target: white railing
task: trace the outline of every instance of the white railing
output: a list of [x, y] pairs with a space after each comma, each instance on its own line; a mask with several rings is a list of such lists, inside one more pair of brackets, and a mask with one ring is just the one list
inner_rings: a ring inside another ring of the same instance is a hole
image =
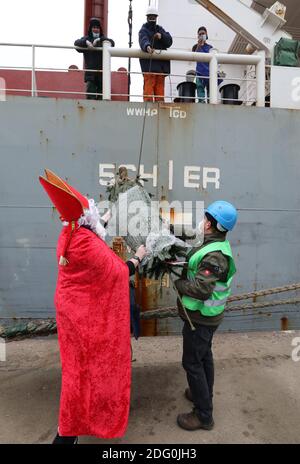
[[[210, 53], [204, 53], [173, 50], [169, 50], [153, 54], [153, 59], [195, 62], [205, 62], [209, 63], [210, 73], [209, 82], [210, 80], [210, 93], [209, 100], [211, 104], [218, 104], [218, 64], [252, 65], [256, 67], [256, 106], [261, 107], [265, 107], [265, 86], [266, 82], [265, 71], [265, 51], [260, 51], [255, 55], [245, 55], [218, 53], [214, 50]], [[103, 48], [95, 48], [94, 51], [98, 52], [102, 50], [103, 54], [103, 99], [110, 101], [112, 96], [111, 85], [111, 72], [112, 68], [111, 63], [113, 58], [117, 57], [122, 58], [143, 58], [147, 59], [151, 58], [148, 53], [144, 53], [139, 49], [118, 48], [112, 47], [110, 41], [103, 41]], [[26, 68], [31, 70], [31, 94], [33, 97], [37, 95], [36, 80], [36, 69], [42, 69], [36, 67], [36, 48], [61, 49], [73, 49], [86, 50], [86, 48], [82, 49], [72, 46], [47, 45], [39, 44], [0, 43], [0, 46], [19, 47], [24, 47], [31, 48], [32, 52], [31, 68]], [[75, 94], [77, 92], [70, 92]]]
[[[245, 55], [221, 54], [214, 51], [210, 53], [188, 52], [182, 51], [162, 51], [154, 56], [155, 59], [164, 60], [169, 60], [203, 62], [209, 63], [210, 71], [210, 104], [218, 104], [218, 64], [256, 65], [257, 94], [257, 107], [265, 107], [265, 51], [260, 51], [255, 55]], [[139, 49], [131, 49], [117, 48], [111, 47], [110, 41], [103, 41], [103, 100], [111, 100], [111, 61], [112, 57], [141, 58], [149, 59], [149, 54], [143, 52]]]
[[58, 49], [75, 49], [75, 47], [73, 46], [63, 46], [55, 45], [35, 44], [13, 43], [0, 43], [0, 46], [14, 47], [18, 47], [31, 48], [32, 52], [32, 56], [31, 77], [31, 94], [32, 96], [36, 96], [36, 76], [35, 78], [36, 66], [35, 62], [36, 56], [36, 50], [37, 48]]

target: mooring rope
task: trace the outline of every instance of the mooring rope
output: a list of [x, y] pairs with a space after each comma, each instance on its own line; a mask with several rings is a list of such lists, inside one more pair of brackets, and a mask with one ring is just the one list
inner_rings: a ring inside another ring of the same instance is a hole
[[[22, 317], [8, 318], [10, 317], [2, 318], [0, 316], [0, 321], [9, 321], [13, 323], [6, 326], [0, 326], [0, 337], [7, 339], [14, 339], [20, 337], [25, 337], [54, 334], [57, 330], [55, 318], [42, 319], [40, 318], [30, 318]], [[269, 301], [255, 302], [250, 304], [238, 305], [230, 305], [225, 309], [226, 313], [250, 310], [256, 310], [280, 306], [291, 305], [300, 305], [300, 298], [289, 298], [291, 299]], [[237, 295], [228, 298], [229, 303], [242, 300], [281, 293], [300, 289], [300, 283], [278, 287]], [[178, 312], [177, 307], [173, 306], [149, 310], [142, 312], [140, 316], [142, 320], [156, 319], [160, 319], [172, 317], [178, 317]]]

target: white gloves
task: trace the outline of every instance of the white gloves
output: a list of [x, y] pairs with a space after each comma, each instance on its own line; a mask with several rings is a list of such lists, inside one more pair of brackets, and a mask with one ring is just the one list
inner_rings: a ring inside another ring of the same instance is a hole
[[101, 40], [102, 39], [98, 38], [94, 40], [93, 45], [94, 47], [98, 47], [101, 41]]
[[98, 38], [94, 40], [93, 43], [88, 40], [86, 40], [86, 44], [89, 49], [96, 47], [99, 47], [101, 41], [102, 40]]
[[86, 40], [86, 44], [88, 48], [94, 48], [92, 43], [88, 40]]
[[107, 222], [111, 219], [112, 215], [110, 210], [108, 210], [101, 218], [104, 222], [105, 223], [109, 223]]

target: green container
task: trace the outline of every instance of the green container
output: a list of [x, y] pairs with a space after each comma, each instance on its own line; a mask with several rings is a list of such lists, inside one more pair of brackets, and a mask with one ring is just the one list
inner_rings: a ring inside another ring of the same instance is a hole
[[299, 55], [298, 57], [299, 49], [299, 41], [291, 39], [281, 38], [279, 42], [276, 45], [274, 51], [274, 65], [280, 66], [284, 66], [297, 67], [299, 66]]

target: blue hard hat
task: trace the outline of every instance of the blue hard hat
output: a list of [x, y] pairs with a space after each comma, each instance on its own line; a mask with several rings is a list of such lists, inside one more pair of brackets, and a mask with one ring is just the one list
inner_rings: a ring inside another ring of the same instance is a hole
[[208, 206], [208, 208], [204, 211], [211, 215], [226, 231], [232, 231], [237, 221], [237, 216], [238, 216], [236, 208], [231, 204], [225, 201], [217, 201]]

